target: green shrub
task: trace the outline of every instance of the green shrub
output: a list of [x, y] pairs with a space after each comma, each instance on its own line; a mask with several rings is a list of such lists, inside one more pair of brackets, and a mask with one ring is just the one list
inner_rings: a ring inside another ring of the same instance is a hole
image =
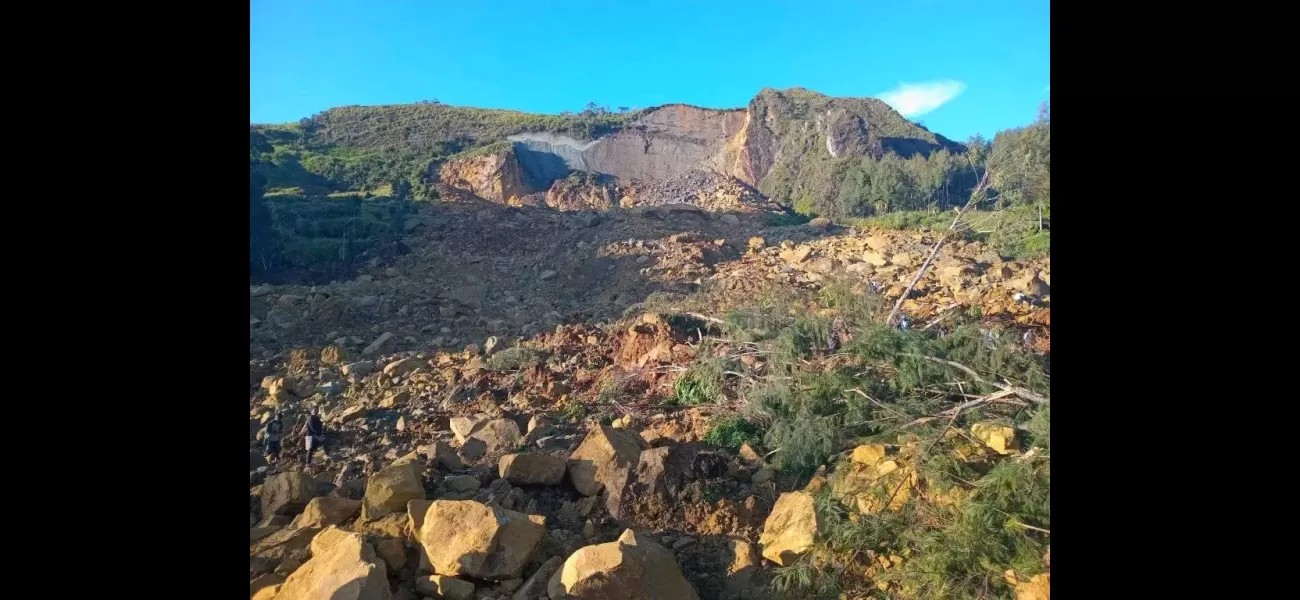
[[495, 371], [514, 371], [532, 368], [546, 361], [546, 353], [540, 350], [516, 346], [502, 350], [490, 356], [486, 362], [488, 368]]
[[722, 361], [715, 359], [705, 359], [693, 363], [673, 385], [673, 395], [665, 402], [670, 405], [691, 406], [718, 402], [724, 398], [722, 390], [724, 365]]
[[745, 443], [755, 444], [761, 439], [762, 433], [758, 426], [739, 416], [732, 416], [716, 422], [705, 435], [702, 439], [705, 443], [734, 451], [739, 449]]

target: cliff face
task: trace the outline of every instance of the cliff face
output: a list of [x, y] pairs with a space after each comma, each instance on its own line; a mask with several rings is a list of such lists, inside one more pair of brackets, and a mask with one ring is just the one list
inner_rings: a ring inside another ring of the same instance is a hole
[[505, 204], [513, 197], [521, 197], [529, 193], [522, 180], [518, 160], [514, 151], [509, 148], [500, 152], [474, 155], [445, 162], [438, 167], [438, 179], [444, 184], [473, 193], [487, 200]]
[[582, 142], [566, 136], [547, 133], [527, 133], [509, 136], [509, 140], [515, 143], [526, 182], [535, 187], [566, 175], [571, 170], [609, 175], [622, 180], [659, 180], [676, 178], [696, 169], [722, 170], [721, 152], [729, 140], [743, 128], [745, 110], [712, 110], [680, 105], [670, 105], [650, 111], [628, 126], [611, 135], [588, 142]]
[[[927, 153], [944, 147], [960, 151], [961, 147], [903, 118], [879, 100], [867, 98], [834, 98], [796, 88], [788, 90], [763, 89], [744, 109], [716, 110], [673, 104], [649, 110], [614, 133], [587, 142], [557, 133], [522, 133], [508, 136], [514, 151], [451, 161], [439, 171], [442, 181], [497, 202], [506, 202], [513, 196], [549, 191], [547, 203], [566, 207], [607, 205], [625, 196], [607, 183], [580, 191], [585, 184], [571, 182], [552, 187], [574, 170], [612, 178], [618, 184], [643, 188], [650, 182], [682, 181], [698, 171], [732, 177], [778, 201], [789, 203], [793, 183], [805, 167], [820, 169], [822, 163], [892, 152], [905, 155]], [[678, 193], [684, 200], [692, 194]]]

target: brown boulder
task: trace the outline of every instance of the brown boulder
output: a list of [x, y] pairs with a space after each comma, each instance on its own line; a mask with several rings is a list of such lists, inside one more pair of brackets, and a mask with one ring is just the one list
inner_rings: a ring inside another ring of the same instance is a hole
[[261, 499], [261, 515], [266, 516], [278, 514], [283, 515], [294, 515], [301, 511], [317, 493], [320, 484], [302, 471], [290, 471], [281, 473], [268, 477], [262, 486]]
[[817, 521], [813, 495], [806, 492], [786, 492], [779, 497], [765, 523], [764, 528], [759, 540], [763, 557], [783, 566], [787, 566], [813, 546], [817, 532]]
[[499, 476], [513, 484], [520, 485], [558, 485], [563, 479], [566, 469], [566, 461], [563, 457], [541, 454], [508, 454], [501, 457], [499, 464]]
[[404, 510], [409, 501], [424, 498], [425, 494], [422, 481], [423, 469], [418, 460], [390, 466], [369, 477], [361, 510], [361, 519], [367, 521], [377, 519], [390, 513]]
[[302, 513], [297, 516], [290, 526], [294, 528], [305, 527], [324, 527], [340, 524], [350, 519], [357, 514], [361, 506], [361, 501], [338, 497], [318, 497], [310, 500]]
[[488, 421], [489, 417], [483, 414], [479, 414], [468, 417], [457, 417], [450, 420], [449, 426], [454, 435], [457, 442], [463, 445], [473, 432]]
[[616, 519], [626, 520], [635, 515], [643, 515], [653, 519], [673, 504], [691, 481], [716, 477], [726, 473], [726, 458], [712, 452], [702, 452], [698, 443], [688, 443], [644, 450], [640, 453], [636, 467], [632, 469], [617, 469], [605, 487], [607, 511]]
[[360, 534], [343, 532], [333, 527], [320, 533], [312, 543], [312, 558], [292, 573], [273, 597], [277, 600], [317, 600], [323, 598], [334, 600], [392, 600], [393, 596], [387, 578], [387, 566]]
[[552, 600], [699, 600], [698, 593], [685, 578], [671, 551], [628, 528], [616, 541], [583, 547], [566, 559], [561, 570], [551, 577], [548, 587], [548, 594]]
[[543, 517], [523, 514], [496, 506], [488, 506], [475, 501], [437, 500], [431, 503], [418, 536], [418, 541], [423, 547], [435, 572], [446, 575], [460, 575], [493, 581], [499, 581], [519, 577], [534, 554], [546, 531]]
[[598, 494], [608, 481], [612, 481], [619, 471], [629, 469], [637, 464], [641, 451], [645, 446], [645, 441], [638, 435], [627, 430], [603, 426], [599, 426], [592, 429], [581, 444], [569, 457], [567, 471], [574, 486], [582, 495], [591, 496]]
[[481, 440], [486, 446], [485, 453], [492, 454], [498, 452], [515, 450], [521, 445], [523, 439], [518, 426], [513, 420], [501, 418], [488, 421], [477, 428], [468, 436], [468, 440]]

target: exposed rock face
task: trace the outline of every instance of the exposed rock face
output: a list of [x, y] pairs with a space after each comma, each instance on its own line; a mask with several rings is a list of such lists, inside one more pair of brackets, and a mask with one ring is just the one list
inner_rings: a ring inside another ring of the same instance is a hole
[[418, 534], [418, 540], [423, 547], [435, 572], [444, 575], [457, 575], [496, 581], [519, 577], [524, 567], [532, 557], [546, 531], [543, 517], [527, 515], [495, 506], [489, 506], [473, 501], [438, 500], [431, 503]]
[[594, 178], [573, 179], [566, 178], [555, 180], [546, 192], [545, 201], [546, 205], [557, 210], [566, 211], [592, 210], [603, 211], [619, 206], [620, 192], [618, 186], [612, 182]]
[[553, 181], [566, 175], [568, 170], [601, 173], [628, 180], [672, 179], [702, 167], [721, 171], [720, 157], [728, 139], [736, 134], [744, 124], [745, 111], [707, 109], [678, 104], [660, 107], [647, 112], [629, 126], [607, 137], [583, 142], [566, 136], [541, 133], [526, 133], [508, 137], [514, 142], [527, 181], [532, 185]]
[[552, 600], [699, 600], [697, 592], [684, 577], [671, 551], [628, 529], [620, 537], [617, 541], [583, 547], [569, 557], [561, 569], [552, 578], [547, 590]]
[[476, 155], [449, 161], [438, 167], [438, 178], [444, 184], [471, 192], [485, 199], [504, 204], [512, 197], [521, 197], [528, 193], [521, 178], [519, 163], [513, 150], [505, 150], [498, 153]]
[[[550, 132], [524, 132], [508, 136], [502, 147], [446, 161], [437, 167], [437, 179], [445, 185], [472, 193], [493, 202], [515, 206], [544, 204], [560, 210], [604, 210], [618, 206], [663, 203], [664, 194], [638, 193], [630, 184], [673, 181], [699, 171], [737, 180], [788, 203], [791, 189], [770, 189], [763, 185], [774, 169], [785, 176], [798, 171], [805, 160], [841, 159], [893, 152], [905, 156], [946, 148], [959, 152], [963, 147], [911, 123], [881, 101], [870, 98], [834, 98], [798, 88], [783, 90], [763, 89], [744, 108], [721, 110], [674, 104], [648, 109], [628, 124], [596, 139], [584, 140]], [[289, 305], [271, 320], [290, 327], [295, 318]], [[574, 171], [595, 175], [599, 183], [564, 181]], [[705, 185], [695, 185], [705, 203], [720, 195]], [[696, 203], [688, 194], [668, 194], [679, 202]]]

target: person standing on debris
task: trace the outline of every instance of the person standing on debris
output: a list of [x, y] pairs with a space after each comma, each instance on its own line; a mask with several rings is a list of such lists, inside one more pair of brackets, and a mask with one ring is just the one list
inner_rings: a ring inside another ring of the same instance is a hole
[[324, 427], [319, 415], [319, 407], [312, 407], [310, 415], [303, 427], [305, 435], [305, 443], [306, 451], [305, 464], [310, 465], [313, 452], [318, 448], [323, 449], [328, 457], [328, 449], [325, 443], [325, 434]]
[[280, 439], [283, 429], [283, 425], [280, 413], [276, 411], [266, 425], [263, 434], [263, 439], [265, 446], [264, 452], [269, 462], [273, 462], [278, 456], [280, 452]]

